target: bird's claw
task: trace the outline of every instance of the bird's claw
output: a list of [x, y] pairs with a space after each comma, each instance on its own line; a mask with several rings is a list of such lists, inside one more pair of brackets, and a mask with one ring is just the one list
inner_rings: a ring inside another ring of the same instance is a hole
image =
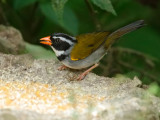
[[81, 74], [77, 77], [77, 80], [79, 81], [83, 80], [88, 73], [83, 73]]
[[59, 67], [58, 70], [61, 71], [67, 69], [67, 66], [63, 65]]

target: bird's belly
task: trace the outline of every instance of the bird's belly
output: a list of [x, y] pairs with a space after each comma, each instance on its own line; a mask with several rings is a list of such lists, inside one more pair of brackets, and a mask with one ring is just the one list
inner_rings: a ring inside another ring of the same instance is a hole
[[64, 65], [70, 68], [75, 69], [81, 69], [89, 67], [95, 64], [96, 63], [98, 63], [103, 57], [106, 53], [106, 51], [103, 46], [99, 48], [90, 55], [84, 59], [75, 61], [71, 60], [70, 56], [63, 61], [62, 62]]

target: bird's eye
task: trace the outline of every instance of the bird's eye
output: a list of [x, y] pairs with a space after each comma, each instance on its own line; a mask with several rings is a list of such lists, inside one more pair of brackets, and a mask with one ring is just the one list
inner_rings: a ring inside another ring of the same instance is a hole
[[55, 38], [55, 42], [57, 43], [60, 42], [60, 38]]

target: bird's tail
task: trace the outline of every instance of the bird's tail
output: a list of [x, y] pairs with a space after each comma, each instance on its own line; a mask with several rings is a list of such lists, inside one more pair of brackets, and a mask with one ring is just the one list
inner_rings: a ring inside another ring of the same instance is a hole
[[105, 43], [105, 47], [108, 48], [115, 42], [115, 40], [128, 33], [135, 30], [144, 26], [144, 20], [139, 20], [137, 21], [132, 23], [119, 29], [112, 33], [108, 36], [106, 42]]

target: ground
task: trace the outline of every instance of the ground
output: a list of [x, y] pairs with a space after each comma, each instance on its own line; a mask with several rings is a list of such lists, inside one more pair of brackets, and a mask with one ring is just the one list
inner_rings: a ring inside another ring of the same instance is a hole
[[158, 120], [160, 115], [160, 99], [152, 95], [145, 90], [137, 86], [141, 86], [141, 81], [136, 77], [132, 80], [123, 76], [120, 76], [116, 78], [108, 78], [100, 76], [90, 73], [85, 79], [81, 81], [77, 81], [74, 78], [82, 71], [73, 71], [69, 70], [59, 71], [57, 69], [61, 64], [56, 59], [44, 60], [35, 60], [29, 55], [12, 55], [0, 54], [0, 115], [0, 119], [9, 120], [19, 120], [22, 118], [25, 120], [39, 119], [43, 120], [66, 119], [93, 119], [97, 120], [102, 119], [117, 120], [149, 120], [153, 119]]

